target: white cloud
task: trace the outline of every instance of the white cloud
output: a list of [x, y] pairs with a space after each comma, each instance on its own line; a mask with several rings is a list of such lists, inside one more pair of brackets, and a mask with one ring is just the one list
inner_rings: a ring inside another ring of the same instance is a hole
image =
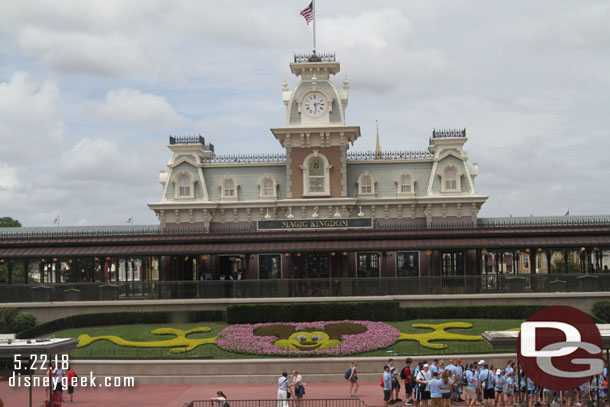
[[357, 86], [375, 91], [386, 91], [397, 88], [406, 82], [437, 78], [446, 75], [449, 62], [441, 50], [430, 48], [417, 49], [413, 46], [414, 40], [414, 31], [412, 22], [399, 10], [395, 9], [367, 10], [355, 16], [341, 16], [333, 18], [322, 18], [319, 23], [320, 36], [336, 50], [348, 76]]
[[103, 101], [90, 101], [88, 104], [89, 111], [94, 115], [102, 119], [134, 123], [155, 129], [172, 129], [182, 126], [187, 122], [186, 118], [176, 112], [176, 111], [167, 101], [164, 97], [142, 92], [137, 89], [123, 88], [109, 91]]
[[17, 176], [17, 172], [16, 168], [10, 167], [7, 165], [0, 163], [0, 190], [6, 189], [7, 190], [17, 189], [20, 185], [20, 183]]
[[15, 72], [9, 82], [0, 82], [0, 146], [0, 161], [16, 165], [20, 165], [24, 161], [48, 161], [63, 148], [65, 125], [58, 113], [58, 108], [60, 92], [55, 83], [48, 81], [37, 82], [24, 72]]
[[114, 34], [102, 35], [95, 33], [63, 31], [52, 31], [37, 27], [25, 27], [18, 35], [19, 44], [26, 55], [39, 57], [42, 62], [52, 68], [65, 73], [83, 73], [106, 76], [129, 74], [136, 72], [145, 72], [150, 75], [153, 59], [136, 39]]

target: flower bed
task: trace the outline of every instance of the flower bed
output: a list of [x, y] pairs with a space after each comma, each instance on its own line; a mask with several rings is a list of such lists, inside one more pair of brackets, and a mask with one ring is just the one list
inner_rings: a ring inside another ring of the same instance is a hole
[[[308, 355], [333, 356], [350, 355], [385, 348], [395, 343], [401, 334], [399, 330], [385, 323], [368, 321], [319, 321], [315, 322], [271, 324], [267, 323], [251, 324], [235, 324], [224, 329], [219, 333], [216, 343], [222, 349], [233, 352], [260, 355]], [[362, 333], [348, 333], [357, 331]]]

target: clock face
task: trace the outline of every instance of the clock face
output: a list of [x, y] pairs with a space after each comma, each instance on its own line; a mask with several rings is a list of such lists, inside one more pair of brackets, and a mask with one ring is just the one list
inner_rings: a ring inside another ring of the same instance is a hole
[[322, 114], [326, 109], [326, 99], [319, 94], [315, 93], [308, 95], [305, 99], [304, 103], [305, 109], [307, 113], [313, 116], [317, 116]]

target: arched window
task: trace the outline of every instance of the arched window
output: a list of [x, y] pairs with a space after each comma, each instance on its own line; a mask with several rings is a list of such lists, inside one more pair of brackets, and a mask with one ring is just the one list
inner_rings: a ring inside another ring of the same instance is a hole
[[226, 176], [222, 182], [221, 187], [221, 199], [226, 200], [237, 200], [238, 196], [237, 192], [238, 186], [235, 181], [231, 176]]
[[261, 181], [259, 185], [260, 189], [260, 197], [263, 199], [273, 199], [277, 198], [277, 184], [275, 180], [272, 176], [265, 176]]
[[444, 191], [453, 191], [457, 190], [458, 182], [458, 178], [457, 180], [458, 175], [456, 167], [452, 165], [446, 168], [444, 172], [444, 177], [443, 181], [444, 185]]
[[228, 179], [224, 181], [224, 196], [227, 197], [234, 197], [235, 195], [234, 181], [232, 179]]
[[370, 175], [366, 175], [361, 178], [361, 183], [360, 185], [361, 189], [361, 193], [365, 194], [373, 192], [372, 191], [372, 179]]
[[179, 175], [178, 179], [179, 193], [178, 192], [179, 197], [187, 197], [191, 195], [191, 179], [189, 175], [185, 173], [183, 173]]
[[319, 153], [319, 151], [315, 150], [305, 158], [302, 165], [300, 167], [303, 173], [303, 196], [330, 196], [330, 170], [332, 167], [325, 155]]
[[359, 187], [358, 191], [359, 195], [375, 195], [375, 182], [373, 176], [367, 172], [365, 172], [359, 176], [358, 181], [358, 187]]
[[411, 177], [407, 174], [402, 174], [399, 179], [399, 193], [405, 194], [412, 193], [413, 191], [413, 187]]
[[309, 193], [324, 192], [324, 181], [325, 177], [324, 172], [324, 162], [319, 158], [314, 158], [309, 161], [308, 169], [309, 187]]
[[174, 199], [194, 199], [194, 185], [196, 181], [188, 171], [182, 170], [175, 175], [174, 182], [175, 192]]

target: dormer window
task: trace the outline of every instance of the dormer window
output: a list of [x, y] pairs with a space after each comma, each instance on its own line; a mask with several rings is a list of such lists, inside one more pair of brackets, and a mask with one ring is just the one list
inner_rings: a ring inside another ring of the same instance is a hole
[[183, 173], [179, 175], [178, 179], [179, 191], [179, 197], [187, 197], [191, 195], [190, 190], [191, 192], [190, 178], [188, 175]]
[[406, 173], [401, 174], [397, 182], [397, 196], [411, 196], [415, 194], [414, 186], [414, 182], [412, 177], [409, 173], [405, 172]]
[[315, 150], [306, 157], [303, 163], [300, 167], [303, 172], [303, 196], [330, 196], [330, 170], [332, 167], [327, 158], [316, 150]]
[[364, 195], [375, 196], [375, 183], [372, 175], [367, 172], [363, 173], [358, 179], [358, 183], [359, 189], [358, 191], [359, 195]]
[[441, 192], [457, 192], [461, 191], [461, 187], [460, 180], [461, 175], [455, 165], [449, 163], [444, 169], [441, 173]]
[[232, 177], [228, 175], [223, 181], [221, 185], [221, 199], [226, 200], [238, 200], [237, 191], [238, 186]]
[[259, 185], [261, 194], [259, 195], [263, 199], [277, 199], [277, 184], [274, 178], [270, 176], [267, 176], [262, 179]]
[[196, 182], [189, 172], [182, 170], [176, 174], [176, 178], [174, 179], [175, 189], [175, 199], [194, 199], [194, 183]]

